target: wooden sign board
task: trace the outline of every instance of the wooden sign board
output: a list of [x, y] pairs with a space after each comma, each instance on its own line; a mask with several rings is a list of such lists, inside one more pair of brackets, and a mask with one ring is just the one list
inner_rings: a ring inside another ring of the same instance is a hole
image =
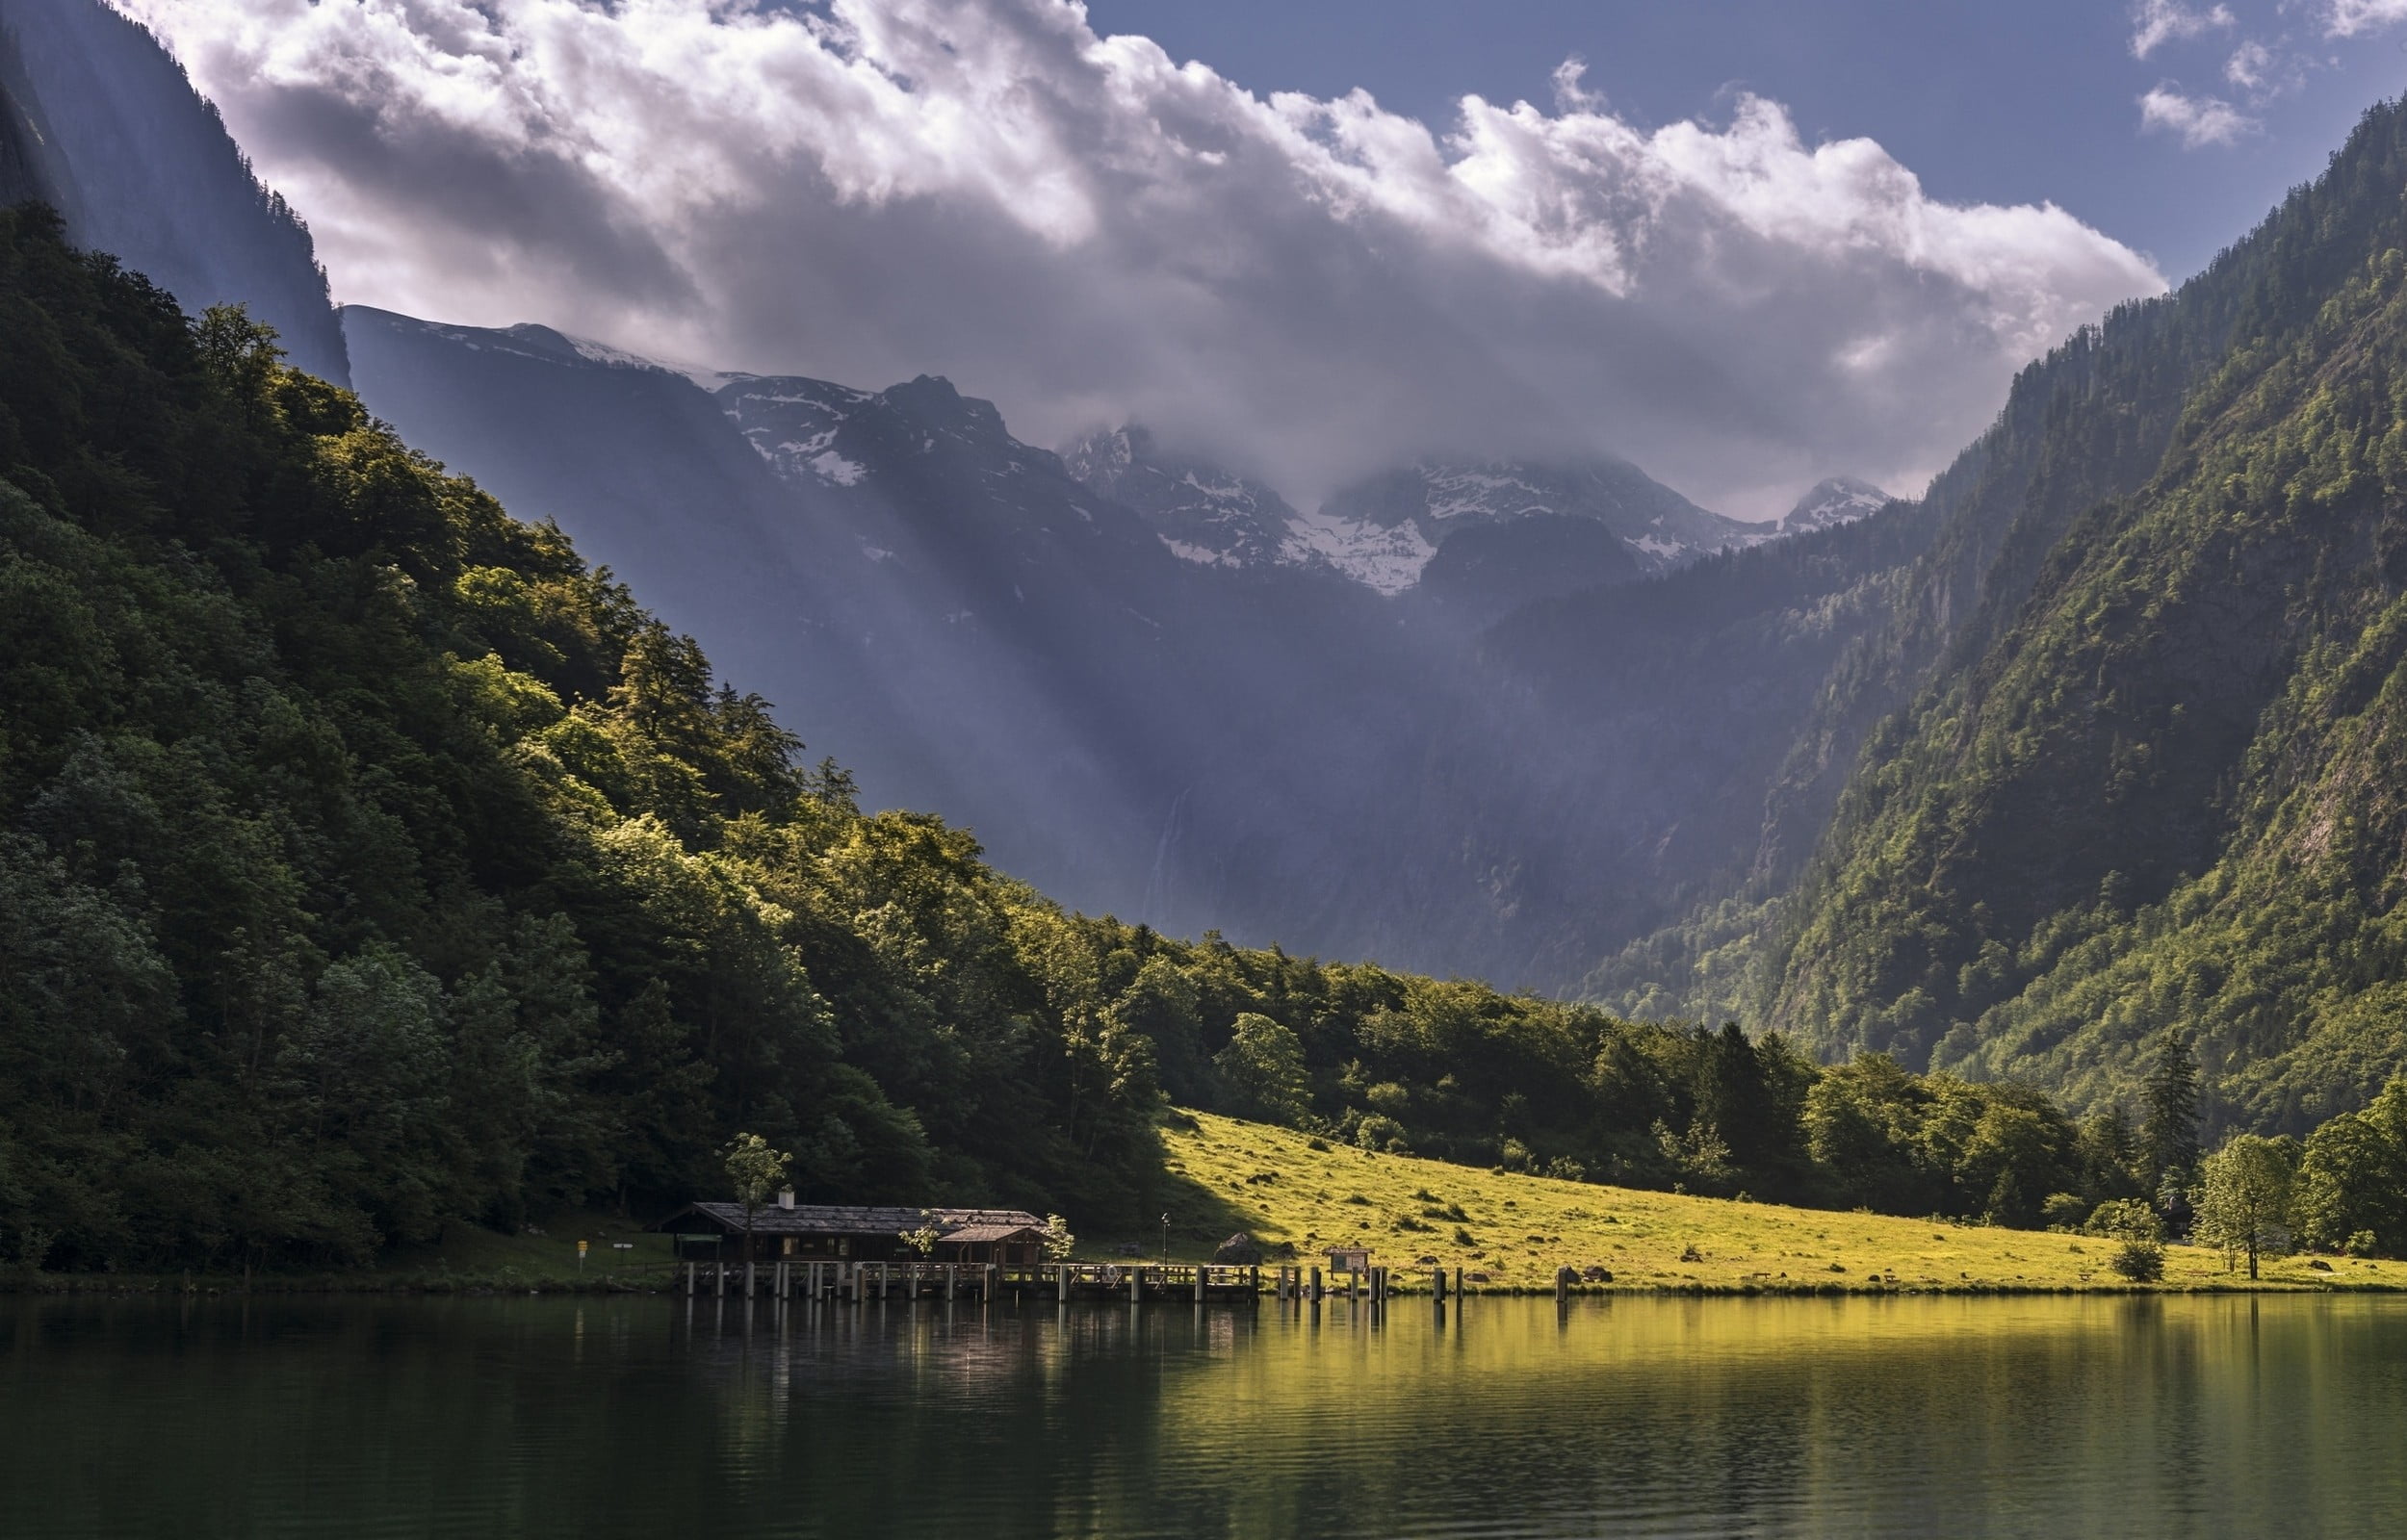
[[1360, 1274], [1368, 1271], [1370, 1252], [1368, 1247], [1330, 1248], [1328, 1254], [1332, 1274]]

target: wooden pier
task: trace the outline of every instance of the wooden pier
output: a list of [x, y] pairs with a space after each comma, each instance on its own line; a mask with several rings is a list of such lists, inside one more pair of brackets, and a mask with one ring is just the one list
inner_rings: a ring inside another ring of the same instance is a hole
[[1262, 1283], [1258, 1267], [1196, 1264], [1093, 1263], [970, 1264], [945, 1262], [779, 1260], [754, 1263], [684, 1263], [683, 1292], [688, 1296], [813, 1300], [852, 1303], [873, 1300], [1115, 1301], [1132, 1303], [1255, 1302], [1260, 1297]]

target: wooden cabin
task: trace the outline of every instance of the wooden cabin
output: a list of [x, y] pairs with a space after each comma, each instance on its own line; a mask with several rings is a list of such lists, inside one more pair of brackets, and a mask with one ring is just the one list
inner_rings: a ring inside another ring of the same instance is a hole
[[1024, 1211], [949, 1208], [924, 1210], [896, 1206], [845, 1206], [795, 1204], [790, 1194], [781, 1194], [778, 1200], [753, 1210], [747, 1245], [745, 1208], [734, 1202], [697, 1202], [651, 1227], [671, 1236], [678, 1259], [774, 1262], [784, 1260], [900, 1261], [921, 1259], [905, 1236], [933, 1223], [941, 1234], [927, 1259], [939, 1263], [1029, 1265], [1043, 1261], [1044, 1220]]

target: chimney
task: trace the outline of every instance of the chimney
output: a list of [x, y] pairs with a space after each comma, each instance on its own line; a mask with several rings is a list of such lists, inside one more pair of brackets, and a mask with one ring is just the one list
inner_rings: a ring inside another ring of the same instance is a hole
[[781, 1209], [788, 1210], [793, 1209], [795, 1205], [795, 1194], [791, 1188], [781, 1189], [778, 1197], [778, 1205]]

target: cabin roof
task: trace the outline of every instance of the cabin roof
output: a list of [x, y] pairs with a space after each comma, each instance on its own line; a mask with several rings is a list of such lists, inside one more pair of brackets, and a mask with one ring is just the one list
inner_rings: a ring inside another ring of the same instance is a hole
[[[991, 1240], [1043, 1228], [1043, 1219], [1022, 1210], [939, 1208], [927, 1210], [899, 1206], [796, 1205], [790, 1209], [768, 1203], [753, 1210], [752, 1232], [762, 1236], [809, 1235], [894, 1237], [919, 1230], [932, 1219], [945, 1240]], [[730, 1233], [741, 1233], [746, 1225], [743, 1205], [731, 1202], [697, 1202], [652, 1226], [656, 1230], [672, 1230], [696, 1219]], [[997, 1231], [996, 1235], [964, 1235], [971, 1228]]]
[[982, 1244], [1008, 1241], [1042, 1233], [1042, 1225], [1029, 1223], [973, 1222], [946, 1231], [940, 1239], [945, 1243]]

